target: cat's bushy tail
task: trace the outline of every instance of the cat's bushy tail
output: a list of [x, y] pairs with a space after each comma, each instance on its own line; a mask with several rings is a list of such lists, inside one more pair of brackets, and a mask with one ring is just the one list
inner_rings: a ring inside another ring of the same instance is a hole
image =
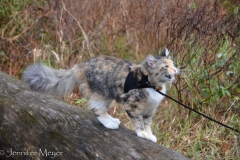
[[57, 95], [65, 95], [73, 91], [78, 82], [76, 77], [76, 73], [75, 73], [73, 68], [68, 70], [56, 70], [48, 67], [40, 63], [36, 63], [27, 67], [27, 68], [24, 72], [22, 78], [32, 90]]

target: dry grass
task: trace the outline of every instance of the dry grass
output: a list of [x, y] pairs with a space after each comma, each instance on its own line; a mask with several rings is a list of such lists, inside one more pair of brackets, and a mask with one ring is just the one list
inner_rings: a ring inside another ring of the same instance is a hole
[[[150, 0], [133, 1], [121, 0], [112, 1], [106, 0], [74, 0], [70, 1], [64, 0], [59, 1], [47, 0], [42, 1], [14, 0], [2, 0], [2, 6], [0, 6], [0, 36], [0, 66], [1, 70], [11, 75], [19, 77], [26, 66], [33, 62], [40, 61], [56, 68], [68, 68], [86, 59], [102, 54], [111, 55], [138, 62], [149, 52], [156, 55], [162, 47], [166, 47], [170, 49], [173, 59], [183, 72], [169, 89], [168, 94], [188, 105], [199, 110], [216, 119], [240, 130], [240, 104], [239, 100], [240, 88], [240, 65], [239, 61], [240, 39], [240, 29], [239, 2], [234, 0], [229, 1], [209, 0], [196, 1], [186, 0]], [[158, 143], [176, 150], [193, 159], [240, 159], [240, 136], [236, 133], [207, 120], [181, 107], [165, 98], [154, 119], [153, 129], [158, 138]], [[119, 105], [113, 103], [113, 108], [110, 113], [119, 118], [124, 126], [131, 128], [128, 118]], [[77, 91], [64, 99], [74, 105], [82, 96]], [[84, 107], [80, 102], [79, 106]]]

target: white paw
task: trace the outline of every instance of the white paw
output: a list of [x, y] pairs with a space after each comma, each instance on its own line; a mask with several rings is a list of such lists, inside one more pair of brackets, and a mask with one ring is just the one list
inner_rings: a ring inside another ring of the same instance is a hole
[[157, 141], [157, 139], [154, 135], [150, 134], [149, 134], [145, 131], [140, 131], [136, 132], [138, 134], [136, 135], [142, 138], [147, 139], [151, 141], [156, 143]]
[[98, 119], [106, 128], [111, 129], [118, 129], [119, 127], [119, 122], [118, 124], [115, 120], [114, 122], [113, 119], [109, 117], [102, 117], [101, 116], [97, 117]]
[[149, 140], [155, 143], [157, 142], [157, 140], [156, 136], [152, 135], [150, 135], [149, 138]]
[[146, 139], [148, 135], [148, 133], [144, 131], [138, 131], [136, 132], [137, 136], [138, 136], [142, 138], [145, 138]]
[[119, 125], [120, 124], [120, 120], [117, 118], [113, 118], [113, 121]]

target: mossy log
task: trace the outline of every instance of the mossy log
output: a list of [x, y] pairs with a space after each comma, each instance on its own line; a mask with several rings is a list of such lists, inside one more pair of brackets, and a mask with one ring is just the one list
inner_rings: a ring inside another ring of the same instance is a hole
[[138, 159], [181, 160], [189, 159], [177, 152], [136, 136], [134, 132], [129, 130], [122, 126], [116, 130], [110, 130], [101, 125], [96, 118], [90, 111], [82, 109], [78, 107], [70, 105], [52, 96], [34, 92], [28, 89], [25, 84], [15, 78], [0, 72], [0, 159], [15, 159], [19, 160], [34, 159], [59, 159], [70, 160], [81, 159], [113, 160], [121, 159], [123, 160]]

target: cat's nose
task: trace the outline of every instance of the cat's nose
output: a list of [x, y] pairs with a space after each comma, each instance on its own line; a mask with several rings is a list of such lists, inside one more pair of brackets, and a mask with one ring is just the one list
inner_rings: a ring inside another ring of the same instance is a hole
[[173, 67], [168, 68], [170, 69], [169, 72], [171, 72], [175, 74], [178, 72], [177, 68]]

